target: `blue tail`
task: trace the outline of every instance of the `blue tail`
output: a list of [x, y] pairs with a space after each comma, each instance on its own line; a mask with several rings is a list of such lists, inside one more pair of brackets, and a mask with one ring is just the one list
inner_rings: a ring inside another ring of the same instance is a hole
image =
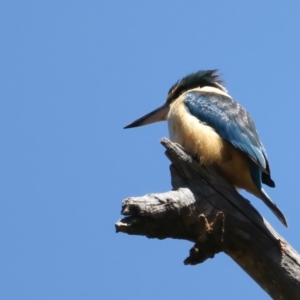
[[276, 205], [270, 198], [267, 194], [262, 188], [260, 191], [260, 193], [261, 197], [260, 197], [263, 201], [271, 210], [282, 223], [287, 227], [288, 227], [287, 221], [284, 215], [279, 209]]

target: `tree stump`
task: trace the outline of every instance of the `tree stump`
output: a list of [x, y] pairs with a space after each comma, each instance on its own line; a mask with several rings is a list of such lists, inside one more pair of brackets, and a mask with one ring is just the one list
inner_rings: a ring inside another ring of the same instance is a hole
[[122, 214], [126, 217], [116, 223], [116, 231], [134, 235], [139, 235], [161, 239], [170, 238], [187, 240], [195, 243], [188, 256], [183, 262], [187, 265], [193, 265], [201, 263], [222, 251], [228, 255], [241, 267], [274, 299], [300, 299], [300, 256], [269, 224], [250, 203], [247, 199], [243, 197], [214, 170], [210, 168], [205, 168], [187, 154], [181, 146], [173, 143], [164, 138], [160, 141], [166, 149], [166, 155], [172, 163], [170, 167], [173, 190], [165, 193], [149, 194], [142, 197], [126, 198], [122, 204]]

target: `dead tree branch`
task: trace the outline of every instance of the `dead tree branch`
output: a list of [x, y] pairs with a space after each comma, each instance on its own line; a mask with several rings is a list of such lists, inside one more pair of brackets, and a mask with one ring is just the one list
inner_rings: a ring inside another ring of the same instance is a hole
[[172, 163], [170, 167], [173, 190], [165, 193], [146, 195], [142, 197], [128, 198], [123, 201], [122, 212], [126, 217], [116, 223], [116, 231], [134, 235], [142, 235], [151, 238], [163, 239], [167, 238], [184, 239], [195, 243], [190, 252], [189, 257], [185, 259], [184, 264], [194, 265], [200, 263], [222, 251], [228, 255], [237, 263], [274, 299], [300, 299], [300, 256], [263, 218], [252, 205], [212, 169], [203, 168], [178, 145], [172, 143], [166, 139], [162, 139], [161, 143], [167, 149], [166, 154]]

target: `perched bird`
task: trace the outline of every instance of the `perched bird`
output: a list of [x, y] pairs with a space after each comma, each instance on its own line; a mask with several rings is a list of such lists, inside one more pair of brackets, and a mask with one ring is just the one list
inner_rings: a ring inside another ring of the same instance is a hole
[[185, 148], [187, 152], [196, 157], [202, 165], [213, 165], [234, 187], [244, 189], [262, 200], [267, 205], [283, 224], [287, 226], [286, 218], [262, 188], [262, 183], [275, 188], [275, 183], [271, 178], [270, 169], [265, 149], [259, 137], [253, 121], [248, 113], [244, 108], [231, 98], [223, 84], [216, 69], [196, 72], [188, 75], [177, 82], [169, 90], [165, 104], [123, 128], [130, 128], [149, 124], [167, 119], [171, 141], [178, 143]]

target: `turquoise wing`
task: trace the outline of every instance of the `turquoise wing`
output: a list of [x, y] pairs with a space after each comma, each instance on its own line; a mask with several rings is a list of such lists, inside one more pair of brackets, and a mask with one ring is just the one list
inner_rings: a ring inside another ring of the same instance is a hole
[[184, 104], [191, 114], [214, 129], [222, 138], [244, 153], [254, 162], [253, 171], [254, 181], [260, 186], [262, 181], [270, 186], [276, 186], [270, 176], [270, 171], [265, 149], [259, 138], [256, 128], [248, 112], [240, 105], [230, 97], [210, 92], [192, 91], [185, 94]]

